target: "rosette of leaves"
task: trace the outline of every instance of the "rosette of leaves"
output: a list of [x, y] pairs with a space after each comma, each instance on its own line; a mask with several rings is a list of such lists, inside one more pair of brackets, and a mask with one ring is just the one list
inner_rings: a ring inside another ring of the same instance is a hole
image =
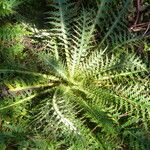
[[[1, 67], [0, 72], [2, 84], [1, 96], [2, 98], [0, 110], [1, 114], [9, 110], [16, 112], [20, 106], [26, 110], [26, 113], [22, 119], [27, 120], [28, 128], [47, 137], [53, 142], [55, 146], [59, 143], [59, 149], [108, 149], [108, 150], [124, 148], [136, 149], [148, 149], [150, 144], [148, 135], [150, 123], [150, 103], [149, 90], [150, 84], [148, 76], [150, 71], [145, 64], [135, 54], [125, 53], [112, 54], [110, 51], [115, 49], [118, 50], [126, 48], [126, 45], [131, 45], [137, 39], [134, 35], [128, 34], [126, 23], [124, 19], [130, 4], [130, 0], [124, 0], [118, 4], [113, 0], [101, 0], [98, 4], [97, 8], [81, 9], [77, 9], [75, 3], [65, 0], [55, 0], [50, 7], [53, 9], [49, 13], [50, 30], [46, 31], [51, 35], [47, 39], [49, 44], [49, 48], [41, 52], [35, 52], [36, 64], [40, 69], [35, 70], [26, 66], [25, 69]], [[112, 11], [115, 5], [119, 6], [117, 12]], [[100, 37], [97, 33], [101, 33]], [[100, 32], [97, 31], [101, 28]]]

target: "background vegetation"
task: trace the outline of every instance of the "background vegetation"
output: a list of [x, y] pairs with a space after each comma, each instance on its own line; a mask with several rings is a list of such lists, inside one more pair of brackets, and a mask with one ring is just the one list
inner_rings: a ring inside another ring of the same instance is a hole
[[1, 0], [0, 3], [0, 150], [59, 150], [102, 150], [149, 150], [150, 144], [150, 81], [149, 77], [150, 73], [150, 58], [149, 31], [150, 27], [149, 20], [150, 16], [149, 7], [149, 1], [113, 0]]

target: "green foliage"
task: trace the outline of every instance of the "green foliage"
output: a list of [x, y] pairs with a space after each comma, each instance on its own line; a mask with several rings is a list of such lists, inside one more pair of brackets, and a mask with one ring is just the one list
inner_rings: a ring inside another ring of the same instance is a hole
[[20, 0], [1, 0], [0, 5], [0, 17], [5, 17], [13, 14], [14, 12], [15, 14], [15, 10], [18, 5], [23, 1]]
[[[4, 63], [0, 66], [0, 82], [1, 93], [0, 112], [2, 123], [0, 123], [4, 131], [1, 136], [3, 142], [0, 146], [5, 149], [7, 141], [4, 134], [6, 134], [5, 130], [10, 132], [17, 133], [16, 137], [21, 137], [15, 140], [20, 143], [20, 149], [31, 147], [34, 149], [68, 149], [77, 150], [75, 149], [105, 150], [120, 149], [127, 148], [135, 150], [142, 149], [144, 150], [149, 148], [150, 104], [149, 90], [150, 86], [149, 75], [149, 67], [136, 54], [130, 53], [127, 50], [132, 47], [134, 41], [140, 39], [135, 35], [131, 34], [127, 29], [126, 15], [131, 3], [131, 0], [124, 0], [118, 4], [116, 0], [105, 0], [97, 1], [97, 6], [91, 6], [79, 9], [76, 5], [68, 0], [54, 0], [50, 7], [51, 11], [47, 12], [47, 21], [50, 29], [38, 31], [32, 34], [33, 39], [38, 36], [46, 41], [47, 45], [46, 50], [37, 52], [31, 50], [32, 57], [27, 64], [25, 63], [20, 64], [13, 61], [11, 65]], [[18, 38], [22, 37], [22, 28], [18, 25], [12, 26], [5, 26], [0, 28], [1, 33], [0, 38], [2, 46], [15, 38], [16, 42]], [[29, 65], [35, 57], [36, 63], [34, 68]], [[30, 132], [30, 137], [19, 134]], [[20, 126], [15, 128], [19, 121]], [[44, 140], [38, 141], [39, 137]], [[127, 51], [122, 52], [126, 47]], [[43, 145], [39, 144], [42, 141]], [[36, 137], [33, 135], [40, 135]]]
[[6, 65], [7, 67], [13, 65], [15, 62], [19, 57], [22, 58], [26, 55], [22, 53], [24, 48], [23, 41], [23, 36], [27, 35], [28, 33], [25, 29], [22, 24], [18, 23], [16, 19], [14, 14], [16, 13], [15, 9], [16, 10], [19, 4], [21, 4], [21, 1], [15, 0], [10, 1], [8, 0], [2, 0], [0, 3], [0, 25], [1, 23], [0, 30], [0, 54], [1, 58], [0, 62], [0, 66], [2, 66]]

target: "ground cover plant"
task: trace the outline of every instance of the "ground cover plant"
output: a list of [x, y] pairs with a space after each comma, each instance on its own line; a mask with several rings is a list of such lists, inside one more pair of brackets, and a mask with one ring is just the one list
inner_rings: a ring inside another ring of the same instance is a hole
[[[40, 149], [51, 150], [55, 149], [84, 150], [120, 150], [118, 149], [148, 150], [150, 146], [150, 93], [149, 64], [148, 60], [143, 60], [140, 54], [135, 52], [136, 47], [145, 42], [145, 51], [148, 52], [149, 47], [146, 39], [148, 36], [147, 32], [141, 33], [132, 32], [128, 25], [129, 11], [132, 7], [132, 1], [128, 0], [116, 1], [118, 0], [99, 0], [92, 2], [88, 0], [88, 5], [81, 1], [62, 0], [44, 1], [38, 4], [34, 1], [3, 0], [0, 4], [0, 25], [0, 92], [0, 149]], [[27, 15], [26, 10], [32, 10], [33, 15]], [[44, 19], [38, 17], [44, 15]]]

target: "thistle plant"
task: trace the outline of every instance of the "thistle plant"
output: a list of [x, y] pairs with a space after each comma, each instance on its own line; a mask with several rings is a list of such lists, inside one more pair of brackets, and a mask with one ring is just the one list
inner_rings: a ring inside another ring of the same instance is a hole
[[[47, 18], [50, 29], [47, 29], [48, 36], [45, 37], [49, 46], [43, 51], [39, 52], [34, 52], [35, 64], [36, 67], [33, 68], [26, 65], [12, 68], [2, 65], [0, 71], [1, 89], [1, 98], [2, 96], [0, 111], [3, 117], [7, 110], [15, 112], [19, 111], [21, 119], [25, 121], [28, 128], [34, 132], [39, 133], [50, 138], [55, 143], [62, 141], [60, 149], [64, 146], [64, 149], [89, 149], [93, 150], [98, 149], [118, 149], [126, 147], [127, 144], [130, 149], [148, 149], [150, 145], [148, 134], [150, 125], [150, 104], [149, 89], [150, 85], [149, 78], [149, 69], [136, 54], [130, 53], [122, 50], [133, 45], [139, 38], [128, 31], [125, 18], [131, 2], [130, 0], [123, 0], [119, 4], [114, 0], [102, 0], [97, 3], [97, 8], [93, 7], [77, 9], [75, 4], [67, 0], [56, 0], [50, 5], [51, 11], [46, 14], [50, 17]], [[113, 10], [116, 4], [120, 8], [116, 11]]]

